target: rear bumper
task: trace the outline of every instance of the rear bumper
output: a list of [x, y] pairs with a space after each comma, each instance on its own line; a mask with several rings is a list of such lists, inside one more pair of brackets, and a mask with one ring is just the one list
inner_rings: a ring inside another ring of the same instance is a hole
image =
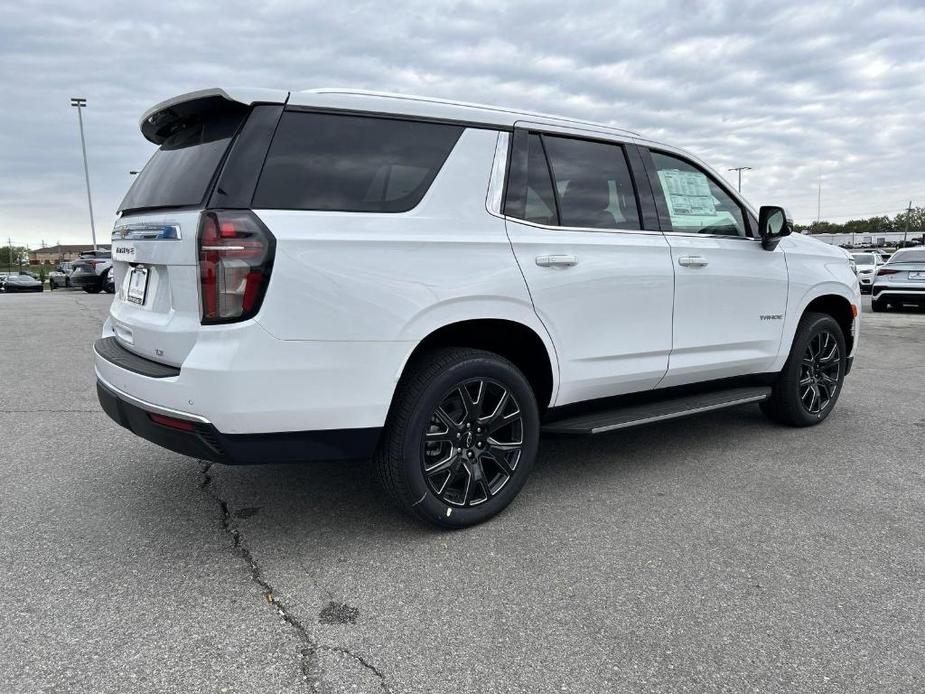
[[95, 287], [103, 288], [103, 277], [99, 275], [86, 273], [88, 274], [74, 274], [70, 276], [70, 286], [78, 288]]
[[[371, 428], [231, 435], [222, 433], [206, 420], [179, 412], [167, 411], [155, 405], [146, 403], [121, 392], [97, 379], [97, 394], [101, 407], [115, 422], [139, 436], [169, 450], [199, 459], [226, 464], [247, 464], [362, 459], [370, 457], [375, 450], [381, 429]], [[188, 428], [181, 429], [154, 422], [152, 415], [163, 414], [186, 422]]]
[[872, 291], [872, 298], [885, 301], [900, 301], [908, 303], [912, 303], [925, 304], [925, 282], [922, 286], [918, 285], [913, 286], [905, 285], [898, 286], [894, 285], [874, 285]]

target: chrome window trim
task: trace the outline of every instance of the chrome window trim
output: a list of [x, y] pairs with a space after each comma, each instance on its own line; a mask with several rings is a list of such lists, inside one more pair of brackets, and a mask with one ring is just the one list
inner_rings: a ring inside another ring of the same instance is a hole
[[497, 215], [508, 221], [548, 231], [574, 231], [579, 232], [637, 234], [655, 235], [664, 236], [663, 232], [654, 230], [643, 230], [608, 228], [600, 228], [557, 226], [545, 225], [513, 217], [502, 215]]
[[486, 199], [486, 208], [489, 213], [503, 218], [502, 207], [505, 180], [508, 162], [510, 139], [510, 133], [503, 131], [498, 133]]
[[720, 239], [731, 240], [755, 242], [760, 242], [761, 238], [743, 236], [735, 235], [737, 236], [717, 234], [703, 234], [692, 232], [664, 231], [663, 234], [667, 236], [674, 236], [696, 238]]

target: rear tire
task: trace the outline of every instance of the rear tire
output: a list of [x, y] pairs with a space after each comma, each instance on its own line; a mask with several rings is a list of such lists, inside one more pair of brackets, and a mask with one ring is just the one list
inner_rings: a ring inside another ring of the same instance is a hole
[[82, 289], [87, 293], [93, 294], [97, 294], [101, 292], [102, 287], [96, 286], [87, 286]]
[[538, 446], [539, 418], [536, 400], [529, 382], [514, 364], [494, 353], [468, 348], [445, 348], [424, 354], [408, 366], [397, 389], [374, 460], [380, 483], [393, 504], [413, 517], [447, 528], [462, 528], [481, 523], [503, 510], [520, 491], [533, 467]]
[[772, 389], [771, 397], [760, 404], [762, 411], [775, 422], [796, 427], [803, 427], [818, 424], [831, 413], [841, 392], [847, 361], [846, 343], [840, 325], [828, 314], [807, 313], [800, 321], [789, 356]]

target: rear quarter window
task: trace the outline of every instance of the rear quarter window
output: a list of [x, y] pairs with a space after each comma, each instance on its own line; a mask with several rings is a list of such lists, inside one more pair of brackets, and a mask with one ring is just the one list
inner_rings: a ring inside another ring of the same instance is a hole
[[213, 177], [234, 135], [246, 116], [246, 109], [237, 105], [232, 105], [222, 112], [211, 112], [190, 119], [179, 129], [167, 138], [139, 174], [120, 205], [120, 211], [146, 208], [190, 206], [202, 203], [209, 188]]
[[420, 202], [462, 133], [463, 126], [375, 117], [290, 111], [283, 114], [269, 151], [252, 203], [253, 208], [369, 212], [402, 212], [410, 210]]

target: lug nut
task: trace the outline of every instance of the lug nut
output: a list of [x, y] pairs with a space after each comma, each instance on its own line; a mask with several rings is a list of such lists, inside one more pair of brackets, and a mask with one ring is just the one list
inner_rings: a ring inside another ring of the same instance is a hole
[[466, 426], [467, 429], [470, 429], [471, 427], [471, 423], [467, 423]]
[[467, 455], [470, 459], [471, 458], [473, 457], [473, 453], [472, 451], [468, 451]]

